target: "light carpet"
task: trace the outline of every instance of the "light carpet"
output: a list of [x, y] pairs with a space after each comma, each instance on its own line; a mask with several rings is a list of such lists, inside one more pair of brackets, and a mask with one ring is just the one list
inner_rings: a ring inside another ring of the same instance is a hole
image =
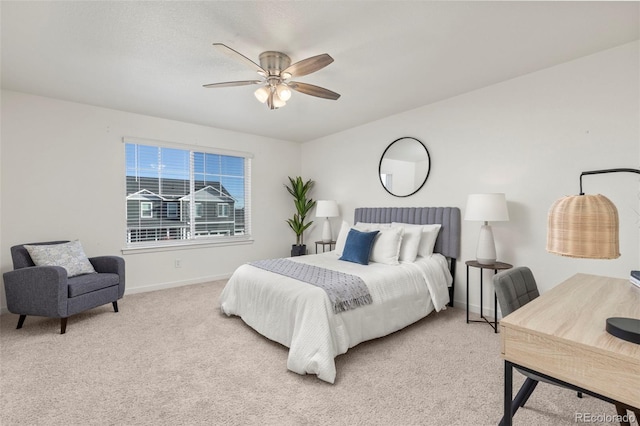
[[[225, 280], [126, 296], [119, 303], [119, 313], [114, 313], [110, 304], [69, 318], [66, 335], [59, 335], [59, 320], [28, 316], [23, 329], [16, 331], [17, 315], [7, 314], [0, 317], [1, 404], [0, 424], [7, 425], [411, 425], [496, 425], [502, 414], [503, 365], [499, 347], [500, 336], [485, 324], [466, 324], [464, 310], [450, 308], [382, 339], [362, 343], [336, 359], [337, 379], [333, 386], [312, 376], [301, 376], [286, 370], [288, 349], [259, 335], [237, 318], [221, 314], [217, 302]], [[584, 413], [602, 421], [589, 424], [609, 424], [616, 412], [613, 406], [591, 397], [577, 398], [575, 392], [540, 383], [527, 404], [514, 417], [514, 425], [575, 425], [577, 415]], [[524, 377], [514, 372], [515, 387], [521, 384]]]

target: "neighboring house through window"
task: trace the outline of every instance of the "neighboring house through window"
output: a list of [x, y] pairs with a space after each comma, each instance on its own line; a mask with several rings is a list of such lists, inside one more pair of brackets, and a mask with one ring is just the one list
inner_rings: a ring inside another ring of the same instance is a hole
[[246, 153], [226, 152], [169, 144], [165, 146], [153, 141], [125, 139], [127, 228], [126, 241], [128, 247], [150, 247], [174, 244], [184, 244], [194, 240], [211, 241], [247, 240], [250, 236], [250, 199], [251, 155]]

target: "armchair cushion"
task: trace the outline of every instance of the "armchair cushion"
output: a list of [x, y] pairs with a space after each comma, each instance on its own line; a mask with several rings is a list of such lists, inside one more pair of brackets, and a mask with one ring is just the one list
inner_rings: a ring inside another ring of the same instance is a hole
[[67, 243], [46, 245], [24, 245], [30, 256], [36, 266], [60, 266], [66, 269], [69, 278], [84, 274], [92, 274], [96, 272], [94, 268], [84, 252], [80, 242], [76, 240]]
[[74, 277], [68, 279], [68, 297], [73, 298], [81, 295], [113, 286], [117, 286], [119, 283], [119, 275], [112, 273], [99, 273], [95, 274], [86, 274]]

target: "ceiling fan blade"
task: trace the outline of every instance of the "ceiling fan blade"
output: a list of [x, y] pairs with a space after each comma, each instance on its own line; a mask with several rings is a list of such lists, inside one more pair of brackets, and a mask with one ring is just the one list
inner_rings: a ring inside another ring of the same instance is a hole
[[246, 85], [259, 84], [263, 82], [264, 81], [258, 80], [249, 80], [245, 81], [237, 81], [227, 82], [215, 83], [207, 84], [203, 85], [203, 87], [208, 88], [216, 88], [225, 87], [242, 86]]
[[288, 82], [287, 85], [292, 89], [305, 94], [326, 99], [337, 100], [341, 95], [330, 90], [317, 86], [305, 83], [295, 82]]
[[[281, 75], [289, 74], [292, 77], [297, 77], [306, 75], [312, 73], [321, 69], [332, 63], [334, 60], [330, 55], [326, 54], [322, 54], [302, 60], [291, 65], [282, 71]], [[289, 78], [288, 76], [283, 78]]]
[[259, 65], [245, 56], [233, 49], [221, 43], [213, 43], [213, 45], [217, 50], [234, 59], [240, 61], [253, 70], [261, 75], [266, 76], [266, 71]]

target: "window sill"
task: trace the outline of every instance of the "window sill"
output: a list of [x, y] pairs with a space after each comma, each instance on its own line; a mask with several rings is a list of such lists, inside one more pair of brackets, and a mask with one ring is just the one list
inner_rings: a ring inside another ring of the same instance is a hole
[[166, 251], [170, 251], [202, 248], [219, 247], [241, 245], [252, 244], [254, 240], [249, 237], [241, 239], [230, 239], [212, 240], [210, 239], [201, 241], [193, 240], [178, 242], [159, 243], [152, 245], [143, 245], [121, 248], [122, 255], [141, 254]]

